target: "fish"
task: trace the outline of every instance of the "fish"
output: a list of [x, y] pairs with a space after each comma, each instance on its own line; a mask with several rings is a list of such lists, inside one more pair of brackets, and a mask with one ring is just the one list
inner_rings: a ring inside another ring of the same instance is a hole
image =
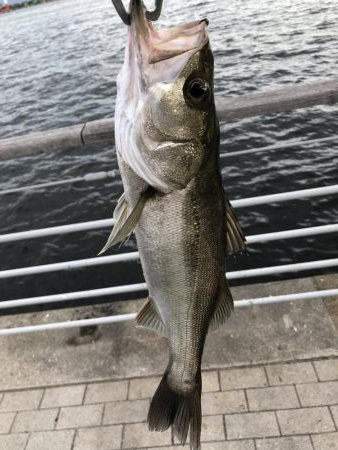
[[168, 28], [156, 29], [146, 16], [146, 8], [141, 0], [131, 0], [130, 7], [131, 20], [123, 65], [117, 80], [117, 94], [115, 114], [115, 140], [117, 155], [124, 191], [114, 211], [115, 225], [101, 253], [135, 234], [143, 271], [149, 294], [136, 319], [138, 327], [152, 330], [167, 337], [169, 346], [169, 361], [161, 381], [150, 403], [148, 418], [149, 430], [163, 431], [171, 427], [182, 445], [186, 443], [189, 434], [190, 450], [201, 449], [201, 367], [204, 344], [208, 331], [216, 328], [227, 320], [233, 309], [233, 299], [225, 278], [225, 264], [227, 255], [244, 250], [246, 241], [234, 211], [223, 189], [219, 157], [220, 134], [214, 98], [214, 62], [207, 31], [208, 21], [204, 19]]

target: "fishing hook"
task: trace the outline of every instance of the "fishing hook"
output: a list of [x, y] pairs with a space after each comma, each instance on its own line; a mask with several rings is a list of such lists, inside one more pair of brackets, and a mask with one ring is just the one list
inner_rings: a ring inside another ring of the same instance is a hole
[[161, 14], [163, 2], [163, 0], [156, 0], [155, 4], [156, 4], [155, 10], [153, 11], [146, 11], [146, 15], [147, 19], [151, 21], [155, 21], [158, 20]]
[[114, 6], [118, 14], [122, 20], [124, 24], [129, 25], [131, 25], [131, 17], [129, 13], [127, 13], [122, 2], [122, 0], [112, 0]]
[[[122, 2], [122, 0], [112, 0], [114, 6], [116, 10], [123, 22], [127, 25], [131, 25], [131, 14], [127, 12]], [[156, 0], [155, 5], [156, 3], [155, 9], [152, 11], [146, 11], [146, 17], [148, 20], [155, 21], [159, 18], [162, 10], [163, 0]]]

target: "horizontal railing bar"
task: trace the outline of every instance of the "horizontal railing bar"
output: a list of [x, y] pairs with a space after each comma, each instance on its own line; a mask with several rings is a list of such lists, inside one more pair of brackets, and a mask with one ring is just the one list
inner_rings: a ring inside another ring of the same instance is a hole
[[310, 227], [301, 229], [289, 230], [277, 232], [256, 235], [248, 236], [247, 239], [248, 244], [261, 243], [271, 242], [271, 241], [301, 237], [305, 237], [318, 235], [332, 233], [338, 231], [338, 224], [334, 224], [330, 225], [327, 225], [315, 227]]
[[268, 204], [282, 202], [292, 200], [297, 200], [301, 199], [321, 196], [326, 195], [332, 195], [338, 193], [338, 183], [337, 185], [327, 186], [316, 188], [312, 188], [280, 193], [254, 197], [234, 200], [231, 202], [234, 207], [238, 208]]
[[320, 269], [334, 267], [338, 266], [338, 258], [334, 258], [330, 259], [300, 263], [287, 264], [283, 265], [260, 268], [251, 269], [229, 272], [228, 272], [226, 276], [228, 280], [241, 279], [254, 277], [259, 276], [259, 277], [263, 276], [274, 275], [285, 273], [292, 273], [316, 269]]
[[57, 151], [81, 147], [85, 144], [82, 139], [82, 132], [86, 125], [87, 124], [82, 124], [78, 125], [72, 126], [62, 128], [44, 131], [16, 137], [8, 138], [0, 141], [0, 160], [9, 160], [24, 156], [30, 156], [39, 153], [52, 153]]
[[115, 178], [119, 172], [117, 169], [112, 171], [104, 172], [103, 171], [94, 173], [89, 173], [83, 176], [65, 179], [65, 180], [50, 182], [43, 183], [21, 187], [7, 189], [0, 191], [0, 195], [10, 194], [14, 193], [25, 192], [29, 190], [42, 189], [48, 187], [53, 187], [63, 185], [71, 184], [77, 182], [91, 182], [101, 180], [108, 178]]
[[[4, 279], [21, 276], [33, 275], [58, 271], [71, 270], [81, 268], [120, 262], [124, 262], [139, 259], [139, 252], [131, 252], [117, 255], [63, 262], [22, 268], [0, 271], [0, 279]], [[326, 234], [338, 231], [338, 224], [332, 224], [334, 225], [329, 225], [277, 232], [248, 236], [246, 237], [248, 244], [263, 243], [283, 239], [288, 239], [292, 238]]]
[[87, 231], [109, 227], [112, 227], [115, 223], [115, 219], [104, 219], [102, 220], [90, 221], [52, 227], [27, 231], [25, 231], [0, 235], [0, 243], [5, 243], [18, 241], [23, 240], [46, 237], [55, 235], [59, 236], [60, 235], [83, 231]]
[[[77, 320], [62, 322], [19, 327], [0, 330], [0, 336], [5, 336], [30, 333], [42, 331], [49, 331], [59, 329], [67, 329], [90, 326], [96, 326], [136, 320], [136, 313], [131, 313], [129, 314], [117, 315], [105, 317], [89, 319]], [[338, 289], [333, 289], [329, 290], [325, 290], [292, 294], [240, 300], [234, 302], [235, 308], [247, 307], [257, 305], [266, 305], [284, 302], [304, 300], [323, 298], [338, 296]]]
[[139, 258], [139, 252], [132, 252], [116, 255], [106, 256], [70, 261], [29, 267], [0, 271], [0, 279], [4, 279], [21, 276], [33, 275], [58, 271], [81, 269], [88, 267], [97, 266], [121, 262], [133, 261]]
[[221, 159], [226, 158], [232, 156], [238, 156], [248, 154], [284, 149], [292, 147], [296, 147], [315, 144], [328, 142], [338, 140], [338, 135], [322, 138], [302, 140], [293, 140], [284, 142], [280, 142], [276, 144], [268, 146], [260, 147], [237, 151], [221, 153], [220, 157]]
[[236, 120], [251, 117], [289, 111], [301, 108], [310, 107], [326, 104], [335, 104], [338, 100], [338, 79], [320, 82], [306, 83], [300, 85], [288, 86], [284, 88], [263, 93], [255, 93], [241, 96], [224, 98], [217, 101], [218, 118], [222, 121]]
[[[284, 88], [264, 93], [258, 93], [233, 97], [229, 97], [217, 100], [217, 106], [219, 119], [224, 121], [235, 120], [256, 116], [286, 111], [318, 105], [333, 104], [338, 101], [338, 79], [326, 81], [309, 83], [299, 86], [288, 86]], [[28, 135], [0, 140], [0, 161], [44, 152], [51, 152], [75, 148], [92, 143], [105, 142], [114, 143], [114, 119], [105, 119], [72, 126]]]
[[[145, 282], [136, 284], [96, 289], [61, 294], [57, 294], [13, 300], [4, 301], [0, 302], [0, 310], [3, 309], [32, 306], [33, 305], [72, 301], [81, 299], [81, 300], [98, 297], [135, 292], [140, 292], [148, 289]], [[241, 279], [259, 276], [275, 275], [283, 273], [289, 273], [315, 269], [333, 267], [338, 266], [338, 258], [325, 260], [276, 266], [229, 272], [225, 275], [228, 280]]]
[[[84, 222], [40, 229], [5, 234], [0, 236], [0, 244], [5, 243], [37, 238], [83, 231], [88, 231], [108, 227], [112, 227], [115, 223], [115, 219], [105, 219], [101, 220]], [[300, 199], [326, 195], [330, 195], [338, 193], [338, 185], [329, 186], [293, 191], [283, 193], [239, 199], [231, 201], [232, 205], [237, 208], [268, 204], [269, 203], [275, 203], [290, 200]]]
[[[68, 178], [64, 180], [47, 182], [34, 185], [30, 185], [7, 189], [0, 191], [0, 195], [22, 192], [44, 188], [70, 184], [78, 182], [90, 182], [97, 181], [108, 178], [114, 178], [119, 174], [119, 170], [111, 170], [113, 171], [90, 173], [80, 177]], [[251, 153], [256, 153], [266, 151], [306, 145], [326, 142], [338, 140], [338, 135], [324, 138], [301, 140], [294, 140], [277, 143], [279, 144], [239, 151], [229, 152], [220, 154], [221, 158], [225, 158], [229, 156], [239, 155]]]
[[235, 307], [239, 308], [244, 307], [257, 305], [272, 304], [293, 301], [305, 300], [323, 298], [333, 297], [338, 296], [338, 289], [329, 289], [331, 290], [326, 290], [307, 292], [292, 294], [265, 297], [261, 298], [253, 299], [246, 299], [235, 301]]
[[81, 300], [112, 295], [143, 291], [148, 289], [146, 283], [138, 283], [136, 284], [128, 285], [96, 289], [66, 293], [62, 294], [56, 294], [44, 296], [5, 301], [0, 302], [0, 310], [2, 309], [15, 308], [25, 306], [29, 306], [41, 304], [47, 304], [51, 303], [72, 301], [81, 299]]

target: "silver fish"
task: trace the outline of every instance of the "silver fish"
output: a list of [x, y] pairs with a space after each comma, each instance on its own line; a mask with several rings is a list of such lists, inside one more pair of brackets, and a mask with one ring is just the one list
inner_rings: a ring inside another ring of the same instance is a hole
[[213, 84], [213, 58], [206, 29], [208, 24], [206, 19], [166, 29], [156, 30], [145, 14], [145, 8], [141, 0], [131, 0], [131, 18], [124, 64], [118, 78], [118, 90], [115, 118], [116, 148], [124, 189], [114, 213], [117, 222], [103, 251], [127, 238], [134, 230], [136, 237], [145, 279], [149, 290], [149, 298], [137, 316], [137, 325], [167, 335], [170, 352], [168, 366], [150, 405], [148, 420], [150, 430], [164, 431], [171, 426], [181, 443], [185, 444], [190, 428], [190, 450], [200, 449], [201, 418], [201, 360], [207, 331], [226, 321], [233, 307], [233, 301], [225, 279], [225, 255], [244, 249], [245, 239], [232, 208], [224, 193], [219, 164], [219, 127], [214, 103]]

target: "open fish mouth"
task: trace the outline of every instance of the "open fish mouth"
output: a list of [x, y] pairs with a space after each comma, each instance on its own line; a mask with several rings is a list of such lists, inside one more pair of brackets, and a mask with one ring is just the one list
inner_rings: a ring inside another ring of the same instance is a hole
[[[130, 12], [131, 17], [130, 34], [130, 44], [133, 48], [133, 53], [138, 55], [138, 60], [142, 67], [142, 71], [146, 71], [148, 66], [167, 61], [166, 66], [177, 65], [178, 68], [184, 66], [190, 57], [204, 47], [209, 41], [206, 29], [208, 24], [207, 19], [199, 20], [180, 25], [167, 28], [157, 29], [153, 26], [152, 22], [146, 18], [146, 8], [141, 0], [132, 0]], [[174, 61], [169, 62], [172, 58]]]

